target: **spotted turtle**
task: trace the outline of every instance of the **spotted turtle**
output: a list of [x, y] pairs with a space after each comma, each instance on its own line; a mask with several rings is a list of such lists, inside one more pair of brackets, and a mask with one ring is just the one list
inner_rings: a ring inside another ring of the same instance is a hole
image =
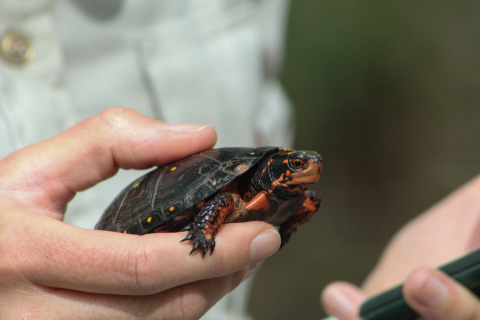
[[318, 180], [322, 167], [322, 157], [315, 152], [303, 151], [295, 151], [289, 148], [267, 147], [258, 148], [220, 148], [208, 150], [158, 168], [137, 179], [125, 188], [106, 209], [96, 226], [96, 230], [107, 230], [125, 233], [142, 235], [147, 233], [188, 231], [188, 235], [182, 241], [192, 240], [193, 246], [190, 255], [199, 248], [204, 256], [209, 249], [212, 254], [215, 247], [215, 236], [223, 223], [240, 222], [256, 220], [266, 222], [279, 227], [281, 238], [281, 246], [285, 245], [297, 227], [309, 221], [319, 209], [320, 201], [316, 193], [306, 190]]

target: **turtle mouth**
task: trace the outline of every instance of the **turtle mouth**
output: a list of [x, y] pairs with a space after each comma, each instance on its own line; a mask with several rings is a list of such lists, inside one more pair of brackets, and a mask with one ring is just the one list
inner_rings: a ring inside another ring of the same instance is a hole
[[319, 177], [320, 177], [320, 173], [316, 172], [312, 172], [314, 173], [311, 173], [299, 176], [295, 176], [292, 174], [293, 179], [288, 182], [286, 183], [291, 186], [310, 185], [318, 181]]
[[311, 173], [299, 176], [302, 177], [308, 177], [316, 175], [320, 176], [320, 173], [316, 172], [311, 172]]

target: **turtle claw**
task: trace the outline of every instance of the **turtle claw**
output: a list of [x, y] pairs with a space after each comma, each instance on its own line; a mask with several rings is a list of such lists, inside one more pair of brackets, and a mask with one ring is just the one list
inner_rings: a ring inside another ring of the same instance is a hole
[[193, 247], [189, 254], [190, 255], [196, 251], [197, 249], [201, 249], [202, 253], [202, 257], [204, 257], [206, 253], [210, 250], [210, 256], [213, 252], [215, 247], [215, 241], [213, 237], [207, 240], [201, 228], [194, 226], [193, 227], [189, 226], [189, 232], [187, 236], [179, 242], [183, 242], [189, 240], [193, 241]]
[[193, 247], [189, 254], [190, 255], [196, 251], [197, 249], [201, 249], [202, 253], [202, 257], [204, 257], [208, 250], [210, 249], [210, 255], [213, 253], [215, 245], [215, 241], [213, 239], [209, 240], [206, 240], [205, 242], [204, 238], [202, 243], [201, 241], [203, 240], [196, 239], [192, 242], [194, 242]]
[[189, 240], [192, 240], [193, 238], [193, 237], [190, 233], [186, 236], [188, 237], [186, 237], [179, 242], [182, 242]]

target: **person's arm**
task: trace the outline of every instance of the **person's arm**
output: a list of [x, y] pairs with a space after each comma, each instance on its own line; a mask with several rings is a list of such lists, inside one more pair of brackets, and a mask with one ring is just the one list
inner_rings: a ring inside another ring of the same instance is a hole
[[186, 233], [149, 234], [142, 236], [82, 229], [61, 222], [67, 205], [77, 192], [84, 190], [114, 175], [119, 168], [138, 169], [164, 164], [212, 147], [217, 135], [212, 127], [195, 125], [167, 125], [125, 108], [113, 108], [80, 123], [49, 140], [35, 144], [11, 154], [0, 162], [0, 319], [34, 319], [170, 319], [174, 318], [197, 319], [221, 298], [248, 277], [258, 262], [277, 251], [280, 244], [278, 232], [268, 223], [227, 224], [217, 238], [219, 245], [214, 255], [203, 258], [187, 255], [192, 248], [179, 242]]
[[358, 319], [358, 309], [360, 305], [366, 298], [404, 282], [403, 293], [408, 304], [426, 320], [435, 319], [480, 319], [480, 300], [457, 283], [434, 268], [474, 250], [480, 246], [480, 176], [472, 181], [420, 216], [412, 221], [400, 230], [387, 247], [377, 265], [360, 289], [348, 283], [334, 283], [328, 286], [322, 293], [322, 302], [327, 312], [341, 320], [349, 320]]

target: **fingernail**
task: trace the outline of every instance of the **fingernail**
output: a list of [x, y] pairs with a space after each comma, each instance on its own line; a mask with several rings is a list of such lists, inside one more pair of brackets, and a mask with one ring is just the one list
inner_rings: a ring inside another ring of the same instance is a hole
[[251, 246], [250, 255], [250, 261], [257, 262], [262, 260], [270, 256], [275, 253], [279, 249], [280, 243], [280, 237], [279, 233], [275, 230], [270, 229], [259, 234], [253, 241]]
[[448, 295], [448, 288], [436, 275], [426, 272], [423, 279], [414, 294], [414, 297], [421, 303], [428, 307], [434, 308], [439, 306], [444, 302]]
[[354, 307], [354, 303], [347, 297], [344, 295], [339, 291], [334, 291], [332, 290], [329, 294], [328, 300], [331, 307], [335, 312], [331, 312], [340, 318], [347, 317], [351, 315], [353, 311]]
[[197, 132], [202, 130], [207, 127], [213, 127], [208, 125], [188, 124], [166, 124], [165, 127], [166, 129], [175, 131], [188, 132]]

